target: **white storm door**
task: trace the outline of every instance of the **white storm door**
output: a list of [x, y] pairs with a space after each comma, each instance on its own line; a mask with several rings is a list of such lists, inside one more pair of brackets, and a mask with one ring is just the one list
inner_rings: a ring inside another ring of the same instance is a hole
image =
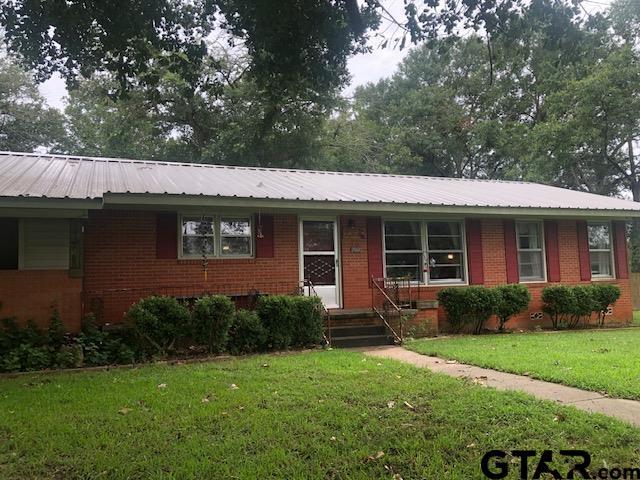
[[[301, 272], [302, 280], [311, 282], [315, 291], [327, 308], [340, 308], [340, 302], [337, 233], [337, 224], [335, 219], [301, 219]], [[305, 287], [305, 295], [313, 294], [310, 287]]]

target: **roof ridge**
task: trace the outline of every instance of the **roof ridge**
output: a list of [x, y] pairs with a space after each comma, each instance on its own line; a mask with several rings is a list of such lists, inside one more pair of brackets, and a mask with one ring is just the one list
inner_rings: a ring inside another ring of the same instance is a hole
[[144, 160], [115, 157], [104, 157], [62, 154], [4, 151], [0, 151], [0, 156], [5, 155], [32, 157], [39, 157], [64, 160], [76, 160], [96, 162], [119, 163], [134, 163], [202, 168], [230, 169], [256, 171], [267, 171], [312, 174], [327, 175], [354, 176], [358, 177], [363, 176], [390, 178], [410, 178], [426, 180], [437, 180], [442, 181], [449, 180], [465, 182], [476, 182], [520, 184], [533, 184], [544, 185], [522, 180], [509, 180], [449, 177], [439, 177], [435, 176], [400, 174], [369, 172], [347, 172], [275, 167], [249, 166], [242, 166], [188, 162], [176, 162], [165, 160]]

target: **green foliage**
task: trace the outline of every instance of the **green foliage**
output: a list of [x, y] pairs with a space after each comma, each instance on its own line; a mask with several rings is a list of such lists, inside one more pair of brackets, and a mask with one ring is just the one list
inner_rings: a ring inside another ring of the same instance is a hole
[[447, 317], [454, 332], [459, 332], [465, 326], [470, 326], [473, 332], [477, 334], [481, 332], [485, 322], [495, 313], [499, 299], [498, 295], [494, 289], [478, 286], [472, 286], [470, 287], [450, 287], [442, 289], [438, 294], [438, 299], [441, 304], [447, 313]]
[[[109, 331], [102, 330], [95, 325], [95, 319], [92, 314], [84, 319], [81, 332], [75, 340], [77, 344], [81, 347], [82, 357], [82, 364], [89, 366], [97, 366], [115, 364], [129, 364], [134, 363], [138, 356], [134, 350], [135, 342], [128, 342], [127, 337], [128, 332], [124, 329], [109, 332]], [[133, 346], [128, 344], [133, 343]]]
[[322, 302], [319, 297], [311, 296], [298, 296], [292, 297], [295, 319], [295, 345], [302, 346], [317, 345], [323, 340], [324, 324], [324, 319]]
[[528, 288], [524, 285], [518, 284], [510, 284], [508, 285], [501, 285], [494, 288], [497, 296], [497, 301], [495, 313], [499, 321], [499, 330], [504, 330], [504, 326], [511, 316], [515, 315], [525, 310], [528, 306], [531, 299], [531, 295]]
[[267, 332], [267, 341], [271, 348], [278, 349], [285, 349], [290, 347], [294, 342], [295, 328], [296, 324], [295, 311], [295, 306], [293, 297], [285, 295], [272, 295], [268, 296], [263, 296], [258, 300], [256, 311], [261, 321]]
[[542, 311], [548, 315], [551, 319], [553, 328], [557, 329], [569, 323], [569, 318], [576, 309], [576, 299], [573, 293], [572, 287], [564, 285], [554, 285], [545, 287], [542, 291], [541, 298], [543, 302]]
[[214, 353], [222, 352], [225, 348], [227, 344], [228, 332], [233, 320], [235, 309], [233, 302], [227, 297], [222, 295], [215, 296], [205, 296], [198, 299], [193, 307], [192, 316], [192, 330], [193, 338], [197, 343], [207, 345], [209, 352]]
[[150, 296], [139, 301], [130, 308], [126, 315], [127, 322], [137, 340], [137, 347], [147, 355], [156, 356], [163, 356], [173, 349], [177, 340], [187, 335], [190, 319], [189, 310], [172, 297], [160, 296]]
[[242, 309], [235, 312], [229, 332], [228, 352], [235, 355], [256, 352], [265, 349], [267, 340], [267, 331], [262, 324], [261, 320], [255, 312]]
[[616, 285], [604, 284], [592, 284], [590, 285], [583, 285], [567, 286], [561, 285], [545, 287], [542, 292], [543, 310], [551, 319], [554, 328], [576, 328], [582, 321], [587, 322], [595, 311], [598, 321], [598, 326], [602, 326], [604, 322], [604, 314], [608, 307], [617, 301], [620, 295], [620, 289]]
[[621, 294], [620, 288], [616, 285], [601, 283], [592, 285], [592, 299], [594, 303], [594, 311], [596, 312], [598, 320], [598, 326], [603, 326], [604, 324], [605, 314], [608, 308], [618, 300]]

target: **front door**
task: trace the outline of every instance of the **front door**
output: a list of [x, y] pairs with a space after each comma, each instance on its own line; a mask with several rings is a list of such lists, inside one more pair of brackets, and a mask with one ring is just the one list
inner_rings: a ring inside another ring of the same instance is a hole
[[[340, 304], [337, 232], [336, 219], [301, 219], [301, 271], [302, 279], [310, 282], [315, 292], [321, 299], [326, 308], [339, 308]], [[313, 294], [312, 288], [308, 286], [304, 290], [306, 295]]]

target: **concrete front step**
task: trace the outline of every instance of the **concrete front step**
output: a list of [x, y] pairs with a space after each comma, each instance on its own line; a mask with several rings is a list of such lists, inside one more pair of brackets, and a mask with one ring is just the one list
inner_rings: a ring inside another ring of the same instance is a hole
[[338, 348], [363, 347], [368, 346], [393, 345], [393, 341], [391, 337], [384, 335], [358, 335], [354, 336], [348, 336], [335, 338], [331, 337], [331, 346]]
[[366, 325], [348, 324], [344, 325], [332, 326], [330, 330], [331, 332], [331, 336], [336, 338], [354, 336], [363, 336], [386, 335], [385, 326], [381, 324], [370, 324]]

